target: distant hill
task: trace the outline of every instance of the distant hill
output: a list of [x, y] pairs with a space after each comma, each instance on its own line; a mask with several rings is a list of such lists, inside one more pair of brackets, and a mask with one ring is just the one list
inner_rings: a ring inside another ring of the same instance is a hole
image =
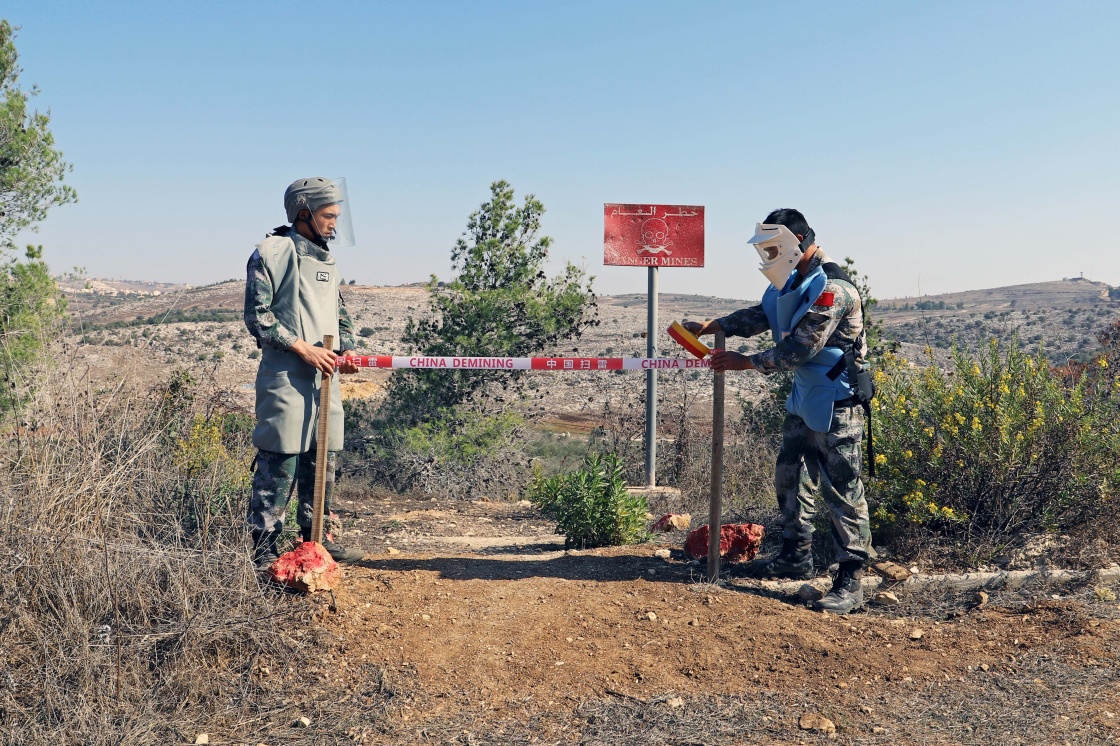
[[1115, 289], [1104, 283], [1077, 278], [1063, 280], [943, 294], [939, 295], [882, 300], [877, 307], [882, 311], [896, 311], [922, 304], [942, 304], [946, 307], [975, 310], [1011, 309], [1037, 309], [1091, 307], [1108, 300]]
[[1097, 335], [1120, 315], [1120, 292], [1104, 283], [1075, 278], [1062, 280], [910, 298], [903, 298], [881, 301], [875, 311], [876, 318], [881, 321], [891, 337], [903, 343], [946, 350], [955, 342], [972, 347], [993, 338], [1006, 339], [1015, 334], [1031, 351], [1042, 345], [1052, 362], [1089, 359], [1098, 348]]
[[[880, 301], [874, 313], [890, 336], [908, 348], [947, 350], [955, 342], [970, 347], [994, 337], [1005, 340], [1015, 333], [1030, 350], [1042, 344], [1053, 362], [1088, 359], [1098, 347], [1097, 334], [1120, 315], [1120, 290], [1103, 283], [1076, 278], [1056, 281]], [[233, 280], [201, 287], [130, 281], [91, 280], [62, 282], [72, 310], [83, 330], [114, 329], [171, 323], [240, 322], [244, 289], [243, 281]], [[370, 308], [371, 319], [364, 324], [387, 335], [381, 347], [396, 346], [399, 337], [394, 338], [407, 316], [424, 312], [426, 292], [421, 284], [388, 287], [348, 285], [342, 291], [359, 309]], [[644, 331], [645, 293], [599, 297], [600, 315], [607, 326], [590, 336], [605, 347], [620, 348], [619, 339], [630, 339]], [[678, 317], [698, 319], [725, 314], [758, 301], [717, 298], [711, 296], [665, 293], [659, 300], [663, 324]]]

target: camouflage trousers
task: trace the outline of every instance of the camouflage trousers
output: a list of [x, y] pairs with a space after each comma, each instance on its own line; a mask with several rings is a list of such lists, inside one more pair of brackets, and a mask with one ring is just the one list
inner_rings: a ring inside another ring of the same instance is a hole
[[836, 408], [828, 433], [813, 432], [797, 415], [787, 415], [782, 428], [782, 444], [776, 461], [775, 480], [777, 502], [783, 518], [783, 538], [806, 546], [811, 543], [816, 510], [815, 495], [823, 497], [829, 511], [832, 536], [838, 550], [838, 561], [857, 560], [866, 561], [872, 553], [872, 547], [868, 507], [861, 478], [864, 413], [859, 406]]
[[[252, 483], [252, 492], [248, 509], [247, 520], [251, 530], [265, 532], [282, 531], [288, 504], [294, 488], [298, 493], [297, 523], [300, 527], [312, 526], [316, 453], [314, 446], [310, 451], [299, 454], [285, 454], [262, 450], [258, 452]], [[337, 452], [328, 452], [326, 466], [324, 516], [329, 516], [334, 481]]]

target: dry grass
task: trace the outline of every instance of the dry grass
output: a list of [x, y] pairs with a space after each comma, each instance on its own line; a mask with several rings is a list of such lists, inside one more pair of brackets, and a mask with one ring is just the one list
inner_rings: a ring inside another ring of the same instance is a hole
[[226, 413], [221, 399], [183, 377], [149, 390], [138, 389], [123, 370], [116, 388], [96, 390], [78, 370], [56, 370], [44, 375], [19, 428], [10, 422], [0, 447], [0, 563], [6, 570], [0, 598], [0, 743], [192, 743], [196, 732], [249, 734], [266, 725], [283, 706], [284, 687], [260, 685], [260, 668], [302, 664], [308, 651], [297, 643], [311, 611], [306, 601], [262, 588], [251, 565], [243, 532], [244, 494], [225, 489], [231, 459], [242, 456], [227, 449], [212, 463], [197, 463], [188, 471], [181, 461], [183, 441], [194, 422], [212, 422]]

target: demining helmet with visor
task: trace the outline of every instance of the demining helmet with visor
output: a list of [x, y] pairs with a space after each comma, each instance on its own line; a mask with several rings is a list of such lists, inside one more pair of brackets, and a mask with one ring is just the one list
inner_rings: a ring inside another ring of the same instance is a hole
[[284, 205], [288, 221], [294, 225], [298, 222], [304, 222], [323, 248], [327, 248], [328, 241], [332, 248], [353, 246], [355, 241], [345, 178], [329, 179], [318, 177], [297, 179], [284, 192]]
[[812, 231], [802, 241], [785, 225], [756, 223], [755, 234], [749, 239], [749, 243], [753, 244], [761, 259], [760, 271], [779, 290], [784, 288], [790, 276], [814, 239]]

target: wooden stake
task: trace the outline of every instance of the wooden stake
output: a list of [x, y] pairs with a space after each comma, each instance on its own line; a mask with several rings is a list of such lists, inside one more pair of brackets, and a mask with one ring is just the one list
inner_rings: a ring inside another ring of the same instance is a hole
[[[311, 541], [322, 544], [323, 535], [327, 452], [328, 448], [330, 407], [333, 376], [322, 374], [321, 378], [318, 427], [316, 433], [316, 454]], [[324, 335], [323, 348], [330, 351], [333, 347], [333, 335]]]
[[[719, 545], [722, 516], [725, 398], [725, 373], [713, 371], [713, 408], [711, 486], [709, 516], [709, 540], [707, 570], [708, 582], [718, 581], [720, 565]], [[725, 332], [721, 329], [715, 333], [714, 349], [719, 350], [725, 347]]]

